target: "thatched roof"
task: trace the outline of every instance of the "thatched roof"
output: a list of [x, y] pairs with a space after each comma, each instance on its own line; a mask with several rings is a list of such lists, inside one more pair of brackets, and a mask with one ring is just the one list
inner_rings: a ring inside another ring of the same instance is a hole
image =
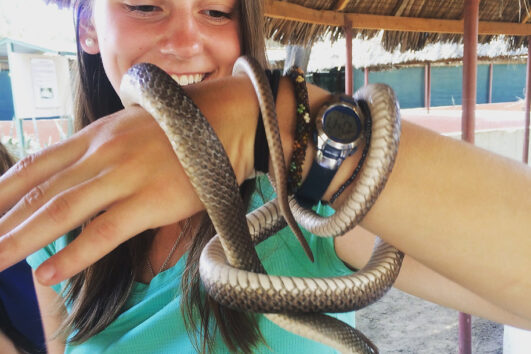
[[[374, 71], [387, 70], [395, 67], [423, 65], [428, 62], [437, 65], [457, 65], [462, 62], [463, 54], [463, 44], [455, 43], [435, 43], [426, 45], [424, 49], [413, 51], [400, 51], [398, 48], [391, 52], [386, 51], [381, 45], [382, 32], [378, 35], [369, 40], [353, 39], [353, 48], [352, 66], [357, 69], [368, 68]], [[346, 61], [345, 38], [340, 38], [336, 42], [322, 41], [314, 43], [310, 56], [307, 71], [312, 72], [326, 71], [332, 68], [344, 66]], [[511, 50], [507, 49], [507, 43], [501, 37], [487, 44], [479, 44], [477, 50], [478, 59], [480, 63], [524, 63], [527, 55], [527, 49]]]
[[[344, 35], [340, 24], [323, 24], [333, 22], [341, 22], [343, 14], [352, 15], [353, 28], [353, 37], [360, 35], [364, 38], [372, 38], [380, 32], [374, 29], [356, 28], [357, 17], [365, 23], [366, 17], [359, 15], [379, 15], [372, 17], [376, 24], [393, 27], [398, 22], [404, 23], [404, 28], [408, 26], [408, 21], [421, 23], [423, 19], [438, 19], [454, 21], [439, 21], [457, 28], [464, 17], [464, 0], [315, 0], [285, 0], [281, 1], [265, 0], [266, 4], [267, 26], [266, 30], [269, 37], [282, 43], [307, 45], [324, 38], [335, 40]], [[492, 33], [497, 26], [501, 35], [509, 23], [512, 31], [529, 33], [531, 26], [527, 24], [531, 10], [531, 0], [481, 0], [479, 5], [480, 34], [478, 43], [487, 43], [493, 39], [494, 35], [481, 35], [482, 21], [490, 28], [484, 32]], [[401, 50], [418, 50], [431, 43], [443, 42], [462, 43], [462, 35], [454, 33], [434, 33], [439, 27], [439, 22], [426, 32], [385, 31], [382, 38], [382, 44], [386, 50], [391, 51], [397, 48]], [[508, 37], [511, 48], [519, 48], [528, 42], [525, 37], [513, 35]], [[310, 9], [319, 10], [320, 16], [312, 16]], [[299, 16], [297, 21], [288, 20]], [[447, 32], [456, 32], [453, 28]], [[337, 11], [343, 5], [344, 9]]]
[[[380, 34], [378, 29], [395, 28], [403, 28], [409, 31], [385, 30], [382, 37], [382, 46], [390, 52], [397, 48], [402, 51], [423, 49], [427, 44], [441, 42], [458, 43], [462, 42], [462, 27], [465, 0], [252, 0], [265, 2], [267, 37], [285, 44], [309, 45], [319, 40], [326, 39], [336, 40], [343, 36], [343, 27], [345, 15], [352, 21], [353, 35], [368, 39]], [[531, 35], [531, 24], [528, 24], [531, 12], [531, 0], [480, 0], [479, 5], [480, 34], [478, 43], [488, 43], [498, 35], [505, 34], [512, 50], [527, 45], [526, 36]], [[47, 3], [53, 3], [61, 7], [68, 7], [73, 0], [43, 0]], [[418, 30], [425, 27], [425, 31]]]

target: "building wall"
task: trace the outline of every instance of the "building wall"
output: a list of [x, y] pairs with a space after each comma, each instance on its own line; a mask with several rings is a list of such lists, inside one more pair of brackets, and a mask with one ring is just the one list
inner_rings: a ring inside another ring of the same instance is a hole
[[[439, 106], [460, 105], [462, 101], [462, 67], [454, 66], [446, 66], [436, 67], [432, 66], [431, 75], [431, 106]], [[425, 104], [417, 106], [422, 108]], [[421, 86], [425, 86], [423, 82]]]
[[[424, 80], [425, 70], [423, 65], [414, 67], [407, 67], [381, 71], [369, 71], [369, 82], [375, 83], [379, 82], [388, 84], [395, 90], [402, 108], [424, 107]], [[462, 98], [462, 66], [432, 66], [431, 73], [431, 107], [438, 106], [460, 105]], [[493, 64], [493, 83], [492, 102], [507, 102], [516, 101], [524, 97], [526, 71], [526, 64]], [[344, 90], [344, 68], [338, 69], [334, 68], [327, 73], [313, 73], [308, 75], [308, 80], [332, 92], [340, 92]], [[487, 103], [489, 86], [489, 64], [480, 64], [477, 70], [477, 103]], [[356, 69], [353, 74], [354, 90], [356, 90], [364, 85], [364, 70]]]
[[395, 91], [401, 108], [410, 108], [423, 106], [424, 102], [424, 67], [410, 67], [398, 70], [394, 70], [375, 72], [369, 72], [369, 82], [378, 83], [384, 83], [392, 87]]
[[[475, 145], [479, 147], [505, 157], [518, 161], [522, 161], [523, 156], [524, 136], [524, 127], [520, 128], [508, 128], [504, 129], [502, 128], [490, 130], [475, 131]], [[461, 139], [461, 133], [444, 134], [459, 140]]]
[[493, 86], [493, 102], [504, 102], [515, 101], [525, 98], [526, 64], [505, 64], [503, 65], [494, 65], [493, 76], [493, 82], [497, 83]]
[[14, 109], [12, 96], [11, 85], [8, 71], [0, 71], [0, 120], [11, 120], [14, 114]]

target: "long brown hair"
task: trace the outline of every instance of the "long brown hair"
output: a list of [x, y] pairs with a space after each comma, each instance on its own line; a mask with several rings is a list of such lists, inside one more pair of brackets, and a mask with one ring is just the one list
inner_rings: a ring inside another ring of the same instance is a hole
[[[142, 271], [147, 255], [147, 251], [157, 230], [148, 230], [124, 243], [99, 261], [68, 280], [65, 288], [64, 303], [71, 308], [60, 329], [66, 334], [74, 332], [71, 342], [82, 342], [103, 330], [117, 317], [128, 298], [136, 277]], [[199, 226], [193, 232], [193, 241], [190, 247], [181, 283], [183, 293], [181, 307], [190, 338], [197, 351], [205, 352], [213, 349], [215, 332], [218, 329], [229, 350], [249, 352], [261, 337], [255, 317], [219, 305], [207, 295], [201, 285], [198, 268], [199, 257], [202, 250], [214, 233], [214, 229], [207, 214], [201, 213]], [[75, 108], [76, 129], [81, 129], [97, 119], [115, 112], [123, 108], [117, 94], [114, 90], [105, 73], [100, 55], [89, 55], [82, 50], [79, 38], [79, 27], [82, 16], [91, 16], [91, 0], [74, 0], [73, 5], [77, 44], [79, 77], [78, 77]], [[262, 0], [239, 0], [240, 25], [242, 54], [253, 56], [266, 67]], [[246, 183], [241, 189], [242, 195], [247, 203], [254, 188], [254, 183]], [[75, 237], [80, 231], [76, 230], [68, 235]], [[195, 333], [199, 333], [201, 343], [197, 343]]]
[[1, 175], [6, 172], [9, 168], [15, 164], [15, 160], [14, 158], [3, 144], [0, 141], [0, 175]]

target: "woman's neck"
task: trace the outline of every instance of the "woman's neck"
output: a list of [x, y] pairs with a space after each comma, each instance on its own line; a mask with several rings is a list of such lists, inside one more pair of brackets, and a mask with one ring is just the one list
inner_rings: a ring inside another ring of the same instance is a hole
[[181, 258], [188, 249], [191, 241], [191, 227], [186, 227], [182, 235], [181, 223], [173, 224], [161, 227], [155, 235], [152, 242], [150, 249], [147, 254], [147, 258], [142, 273], [137, 276], [137, 281], [148, 284], [159, 272], [164, 271], [174, 266]]

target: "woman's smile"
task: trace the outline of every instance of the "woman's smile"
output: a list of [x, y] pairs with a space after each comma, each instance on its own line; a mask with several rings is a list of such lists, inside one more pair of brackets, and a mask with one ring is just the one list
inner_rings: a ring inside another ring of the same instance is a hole
[[237, 0], [218, 0], [214, 1], [192, 0], [180, 0], [126, 3], [122, 0], [94, 0], [92, 16], [80, 30], [82, 46], [87, 37], [96, 45], [82, 48], [89, 54], [101, 54], [105, 71], [115, 89], [118, 90], [121, 78], [133, 64], [145, 62], [159, 66], [174, 78], [181, 86], [200, 82], [204, 80], [231, 76], [234, 62], [241, 55], [239, 13]]
[[183, 86], [198, 83], [202, 81], [206, 76], [206, 74], [170, 74], [170, 75], [179, 85]]

